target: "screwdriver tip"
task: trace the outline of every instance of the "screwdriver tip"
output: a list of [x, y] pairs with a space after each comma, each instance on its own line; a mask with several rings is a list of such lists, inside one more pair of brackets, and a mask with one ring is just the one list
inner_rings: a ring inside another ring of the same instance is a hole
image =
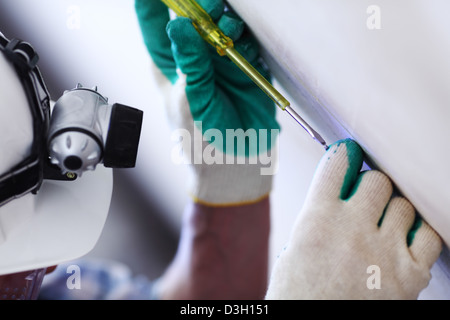
[[310, 134], [312, 138], [318, 142], [323, 146], [324, 146], [325, 150], [328, 150], [329, 147], [327, 145], [324, 139], [304, 120], [288, 105], [289, 106], [286, 106], [284, 110], [289, 114]]

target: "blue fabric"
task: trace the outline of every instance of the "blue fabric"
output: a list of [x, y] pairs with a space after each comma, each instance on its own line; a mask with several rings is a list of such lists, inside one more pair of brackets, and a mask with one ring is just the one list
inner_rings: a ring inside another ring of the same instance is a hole
[[[157, 300], [157, 296], [155, 292], [155, 282], [143, 276], [134, 276], [129, 268], [125, 265], [119, 262], [107, 260], [91, 259], [80, 259], [58, 265], [55, 271], [45, 276], [38, 299], [41, 300]], [[75, 285], [76, 281], [79, 286]]]

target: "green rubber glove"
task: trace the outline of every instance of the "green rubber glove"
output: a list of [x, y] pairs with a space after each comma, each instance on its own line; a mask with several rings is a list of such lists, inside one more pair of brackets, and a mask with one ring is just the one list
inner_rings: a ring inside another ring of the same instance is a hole
[[[145, 43], [156, 68], [152, 71], [166, 99], [166, 106], [172, 127], [179, 133], [182, 140], [182, 150], [186, 157], [185, 162], [192, 164], [192, 178], [190, 182], [190, 192], [195, 201], [211, 205], [224, 205], [252, 203], [268, 195], [271, 189], [272, 177], [276, 170], [276, 145], [280, 127], [275, 118], [276, 110], [274, 103], [237, 67], [226, 57], [219, 56], [215, 49], [201, 38], [188, 18], [180, 17], [170, 20], [168, 8], [159, 0], [136, 0], [135, 7]], [[257, 42], [246, 30], [243, 21], [230, 12], [224, 13], [224, 5], [222, 0], [199, 0], [198, 2], [213, 19], [226, 35], [233, 39], [236, 49], [269, 81], [271, 76], [260, 60]]]

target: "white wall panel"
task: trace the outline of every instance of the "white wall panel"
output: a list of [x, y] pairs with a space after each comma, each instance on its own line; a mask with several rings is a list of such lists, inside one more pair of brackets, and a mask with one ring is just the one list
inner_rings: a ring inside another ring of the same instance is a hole
[[[390, 176], [395, 183], [425, 218], [440, 234], [450, 244], [450, 173], [449, 166], [450, 150], [447, 146], [450, 132], [450, 21], [445, 13], [450, 11], [450, 1], [416, 1], [306, 0], [302, 1], [278, 0], [248, 0], [244, 1], [230, 0], [230, 4], [247, 23], [262, 45], [270, 59], [272, 68], [284, 86], [298, 102], [300, 115], [306, 114], [317, 130], [324, 134], [328, 143], [343, 136], [342, 127], [361, 145], [379, 168]], [[373, 4], [378, 11], [372, 11]]]

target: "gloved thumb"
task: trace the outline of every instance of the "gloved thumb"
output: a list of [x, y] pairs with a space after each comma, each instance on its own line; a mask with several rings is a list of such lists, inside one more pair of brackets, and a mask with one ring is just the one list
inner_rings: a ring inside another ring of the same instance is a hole
[[363, 152], [359, 145], [354, 141], [349, 138], [344, 140], [340, 140], [331, 145], [320, 161], [314, 175], [310, 190], [313, 192], [319, 192], [321, 197], [336, 199], [346, 199], [350, 194], [356, 182], [363, 163]]

